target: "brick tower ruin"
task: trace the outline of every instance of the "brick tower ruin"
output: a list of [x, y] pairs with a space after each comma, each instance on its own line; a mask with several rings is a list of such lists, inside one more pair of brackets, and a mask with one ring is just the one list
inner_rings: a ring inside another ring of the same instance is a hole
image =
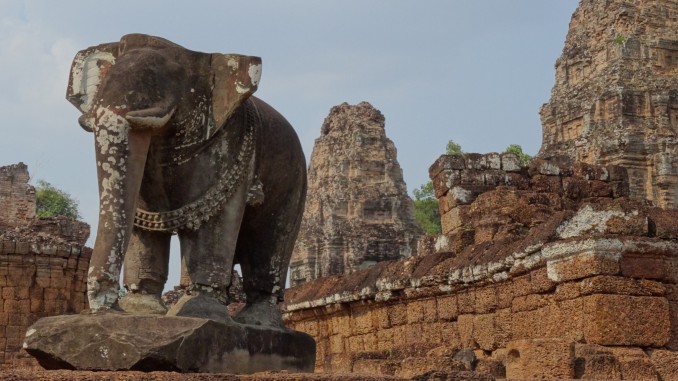
[[640, 1], [618, 0], [601, 1], [583, 0], [573, 16], [562, 55], [556, 62], [556, 81], [550, 101], [540, 111], [543, 128], [543, 141], [539, 156], [543, 158], [565, 154], [577, 160], [592, 164], [613, 164], [628, 168], [631, 196], [650, 199], [663, 207], [677, 206], [678, 167], [678, 0], [646, 0]]
[[36, 219], [36, 202], [35, 189], [28, 184], [29, 174], [26, 164], [21, 163], [0, 168], [0, 368], [38, 367], [37, 362], [22, 350], [26, 329], [41, 317], [79, 312], [87, 307], [85, 278], [92, 250], [84, 246], [90, 232], [88, 224], [63, 217]]
[[354, 106], [344, 103], [332, 108], [321, 129], [321, 135], [315, 142], [308, 173], [308, 194], [302, 225], [292, 258], [290, 275], [292, 286], [324, 276], [350, 273], [359, 268], [364, 268], [381, 261], [408, 257], [416, 253], [418, 239], [422, 232], [415, 222], [413, 204], [408, 195], [401, 168], [398, 163], [394, 143], [385, 136], [385, 119], [381, 112], [365, 101]]

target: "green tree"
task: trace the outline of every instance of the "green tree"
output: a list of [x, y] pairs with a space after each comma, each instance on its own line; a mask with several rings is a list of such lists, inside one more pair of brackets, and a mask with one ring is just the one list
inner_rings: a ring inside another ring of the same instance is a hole
[[518, 158], [520, 162], [521, 166], [525, 166], [532, 158], [529, 154], [524, 153], [521, 146], [517, 144], [510, 144], [503, 153], [511, 153], [515, 154]]
[[418, 225], [429, 235], [437, 235], [441, 233], [441, 219], [439, 211], [438, 202], [435, 196], [432, 182], [429, 181], [418, 189], [414, 189], [413, 192], [415, 198], [414, 202], [415, 208], [415, 219]]
[[36, 190], [36, 215], [40, 218], [44, 218], [58, 216], [65, 216], [74, 219], [79, 219], [78, 202], [67, 193], [56, 188], [46, 181], [38, 180]]
[[453, 141], [454, 140], [449, 140], [446, 147], [446, 154], [451, 155], [459, 154], [463, 154], [463, 152], [460, 145]]

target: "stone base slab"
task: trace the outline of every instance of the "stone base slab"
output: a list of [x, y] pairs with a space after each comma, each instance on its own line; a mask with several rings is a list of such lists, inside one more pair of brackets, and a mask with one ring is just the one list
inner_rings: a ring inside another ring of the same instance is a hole
[[301, 332], [232, 323], [225, 323], [197, 318], [151, 315], [132, 315], [116, 313], [106, 313], [91, 315], [66, 315], [42, 318], [27, 330], [24, 348], [46, 369], [61, 369], [103, 371], [136, 370], [141, 371], [163, 371], [249, 374], [256, 372], [285, 370], [295, 372], [313, 372], [315, 363], [315, 342], [311, 336]]
[[[23, 381], [116, 381], [124, 380], [129, 381], [410, 381], [407, 379], [380, 375], [348, 374], [324, 374], [273, 372], [265, 372], [247, 375], [192, 373], [154, 372], [125, 371], [121, 372], [101, 371], [95, 372], [89, 371], [45, 370], [32, 370], [15, 369], [11, 370], [0, 371], [0, 380]], [[472, 381], [488, 381], [482, 377], [468, 377], [466, 378], [449, 378], [449, 380]]]

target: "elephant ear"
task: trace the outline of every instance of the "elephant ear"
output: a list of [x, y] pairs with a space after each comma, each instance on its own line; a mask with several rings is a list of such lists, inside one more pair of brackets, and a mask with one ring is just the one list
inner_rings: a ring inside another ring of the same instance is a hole
[[88, 112], [91, 108], [99, 86], [103, 80], [108, 70], [115, 62], [118, 52], [119, 42], [98, 45], [78, 52], [73, 60], [70, 73], [66, 96], [67, 100], [70, 102], [83, 113]]
[[212, 54], [211, 61], [211, 68], [213, 77], [212, 92], [212, 110], [215, 126], [215, 131], [222, 127], [235, 110], [256, 91], [261, 75], [261, 58], [252, 56], [247, 56], [232, 54]]

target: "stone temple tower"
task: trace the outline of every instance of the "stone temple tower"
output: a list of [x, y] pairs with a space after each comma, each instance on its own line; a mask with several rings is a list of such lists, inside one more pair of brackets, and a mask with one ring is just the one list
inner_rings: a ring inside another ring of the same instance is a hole
[[572, 19], [562, 55], [556, 62], [556, 81], [550, 101], [540, 111], [543, 129], [543, 141], [539, 156], [545, 158], [557, 155], [566, 155], [584, 162], [594, 164], [614, 164], [626, 167], [629, 175], [631, 196], [650, 199], [663, 207], [677, 207], [678, 200], [678, 0], [582, 0]]
[[308, 171], [308, 194], [301, 229], [295, 247], [290, 267], [291, 285], [295, 285], [321, 277], [347, 273], [370, 266], [380, 261], [404, 258], [416, 254], [416, 246], [422, 231], [415, 223], [413, 203], [407, 194], [407, 190], [397, 158], [394, 143], [385, 136], [385, 120], [381, 112], [365, 101], [352, 107], [346, 103], [333, 107], [322, 125], [321, 136], [316, 140]]

